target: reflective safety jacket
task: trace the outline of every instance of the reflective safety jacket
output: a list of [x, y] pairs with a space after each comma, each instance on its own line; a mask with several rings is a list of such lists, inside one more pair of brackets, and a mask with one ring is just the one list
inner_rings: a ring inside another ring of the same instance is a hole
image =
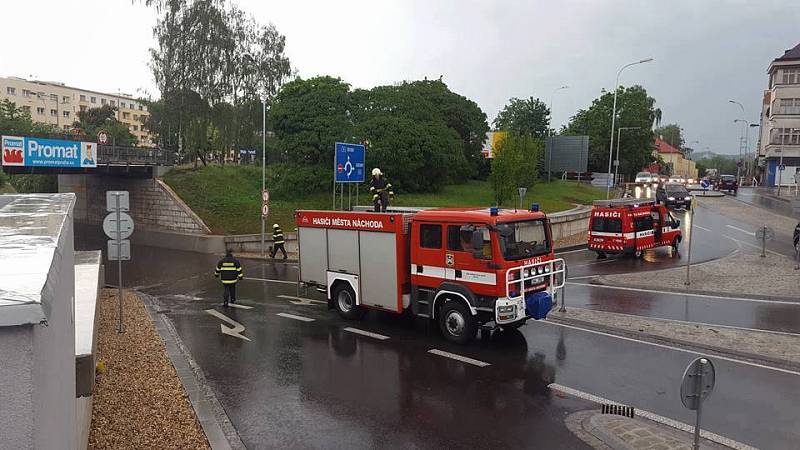
[[283, 231], [282, 231], [279, 226], [278, 228], [273, 228], [272, 238], [274, 244], [284, 244], [285, 240], [284, 239]]
[[215, 277], [220, 277], [222, 284], [234, 284], [238, 281], [243, 278], [243, 269], [237, 258], [226, 256], [217, 263], [215, 271]]
[[387, 192], [390, 198], [394, 197], [394, 194], [392, 190], [392, 186], [385, 177], [381, 176], [382, 177], [373, 177], [370, 183], [370, 191], [373, 195], [373, 201], [377, 200], [379, 196], [382, 192]]

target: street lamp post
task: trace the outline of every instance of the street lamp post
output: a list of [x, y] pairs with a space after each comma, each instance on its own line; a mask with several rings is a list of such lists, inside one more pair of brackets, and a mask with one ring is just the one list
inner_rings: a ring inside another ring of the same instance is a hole
[[620, 162], [619, 156], [620, 154], [620, 137], [622, 130], [634, 130], [642, 128], [640, 127], [618, 127], [618, 133], [616, 147], [616, 156], [615, 161], [614, 180], [617, 180]]
[[[552, 154], [552, 147], [553, 143], [552, 142], [548, 150], [547, 159], [547, 181], [550, 182], [551, 176], [551, 168], [552, 160], [551, 162]], [[569, 88], [568, 84], [554, 89], [551, 95], [551, 99], [549, 107], [550, 116], [552, 120], [552, 112], [554, 97], [559, 90], [567, 89]], [[551, 126], [553, 125], [551, 122]]]
[[[266, 189], [265, 183], [266, 177], [266, 99], [266, 89], [261, 99], [262, 103], [262, 200]], [[261, 253], [262, 257], [266, 257], [266, 246], [265, 242], [266, 226], [266, 216], [264, 216], [262, 209], [261, 218]], [[255, 66], [256, 62], [255, 57], [250, 53], [246, 53], [244, 57], [251, 61]]]
[[[612, 114], [612, 118], [610, 134], [610, 143], [608, 167], [608, 178], [611, 179], [611, 167], [613, 154], [614, 138], [613, 134], [615, 126], [616, 112], [617, 94], [621, 72], [628, 67], [635, 65], [653, 61], [653, 58], [647, 58], [624, 65], [618, 71], [614, 87], [614, 92]], [[607, 180], [607, 186], [606, 199], [609, 199], [611, 180]]]
[[[739, 158], [742, 161], [742, 153], [743, 141], [745, 148], [745, 153], [747, 145], [746, 141], [745, 134], [747, 126], [745, 125], [745, 129], [740, 132]], [[742, 111], [743, 117], [746, 117], [746, 112], [743, 104], [737, 101], [733, 100], [728, 100], [729, 103], [738, 105]], [[737, 182], [741, 181], [739, 178], [740, 172], [740, 168], [737, 162]], [[749, 123], [744, 119], [738, 119], [733, 122], [738, 122], [740, 121], [746, 124]]]

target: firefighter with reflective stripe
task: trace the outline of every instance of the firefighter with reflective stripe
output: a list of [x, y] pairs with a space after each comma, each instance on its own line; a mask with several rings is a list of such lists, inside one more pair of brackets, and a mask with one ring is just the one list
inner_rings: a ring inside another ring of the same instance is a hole
[[392, 190], [392, 186], [383, 175], [379, 168], [374, 168], [372, 171], [372, 179], [370, 183], [370, 192], [371, 192], [374, 205], [374, 212], [386, 212], [389, 205], [390, 198], [394, 198], [394, 194]]
[[284, 247], [285, 241], [284, 237], [283, 232], [277, 223], [273, 225], [273, 231], [272, 235], [273, 241], [273, 246], [269, 256], [274, 259], [280, 249], [281, 253], [282, 251], [284, 261], [287, 259], [287, 255], [286, 251]]
[[224, 288], [224, 295], [223, 293], [224, 304], [227, 308], [229, 302], [236, 303], [236, 283], [243, 278], [243, 269], [238, 259], [233, 256], [231, 250], [226, 250], [225, 257], [218, 262], [215, 269], [215, 277], [220, 278]]

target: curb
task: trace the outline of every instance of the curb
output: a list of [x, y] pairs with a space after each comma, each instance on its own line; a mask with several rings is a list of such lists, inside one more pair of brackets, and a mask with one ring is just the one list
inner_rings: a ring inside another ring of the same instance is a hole
[[177, 373], [178, 377], [200, 425], [212, 450], [238, 450], [246, 448], [233, 424], [211, 388], [207, 384], [201, 370], [189, 353], [170, 320], [160, 312], [160, 306], [156, 298], [138, 291], [131, 291], [141, 299], [149, 316], [167, 351], [167, 355]]
[[[739, 294], [688, 288], [679, 289], [661, 288], [655, 288], [651, 285], [644, 284], [612, 282], [603, 279], [606, 275], [601, 275], [596, 278], [592, 279], [589, 284], [612, 287], [653, 290], [656, 289], [677, 294], [691, 294], [749, 300], [749, 299], [758, 300], [788, 302], [796, 303], [800, 304], [800, 299], [795, 297], [783, 296], [773, 296], [756, 294], [748, 295], [743, 295]], [[665, 269], [656, 269], [660, 271]]]
[[732, 357], [749, 362], [766, 365], [793, 371], [800, 371], [800, 363], [784, 359], [770, 357], [732, 349], [703, 344], [641, 332], [636, 332], [577, 319], [556, 316], [551, 314], [547, 316], [548, 321], [565, 325], [571, 325], [653, 343], [657, 344], [674, 346], [694, 351], [700, 353], [710, 353], [726, 357]]

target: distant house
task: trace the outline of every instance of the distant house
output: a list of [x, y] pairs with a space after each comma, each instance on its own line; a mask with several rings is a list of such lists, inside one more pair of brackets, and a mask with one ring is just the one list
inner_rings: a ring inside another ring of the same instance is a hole
[[664, 141], [662, 135], [655, 138], [655, 148], [653, 151], [654, 158], [660, 157], [671, 169], [672, 174], [695, 179], [698, 177], [698, 172], [694, 161], [685, 159], [682, 152], [675, 147]]

